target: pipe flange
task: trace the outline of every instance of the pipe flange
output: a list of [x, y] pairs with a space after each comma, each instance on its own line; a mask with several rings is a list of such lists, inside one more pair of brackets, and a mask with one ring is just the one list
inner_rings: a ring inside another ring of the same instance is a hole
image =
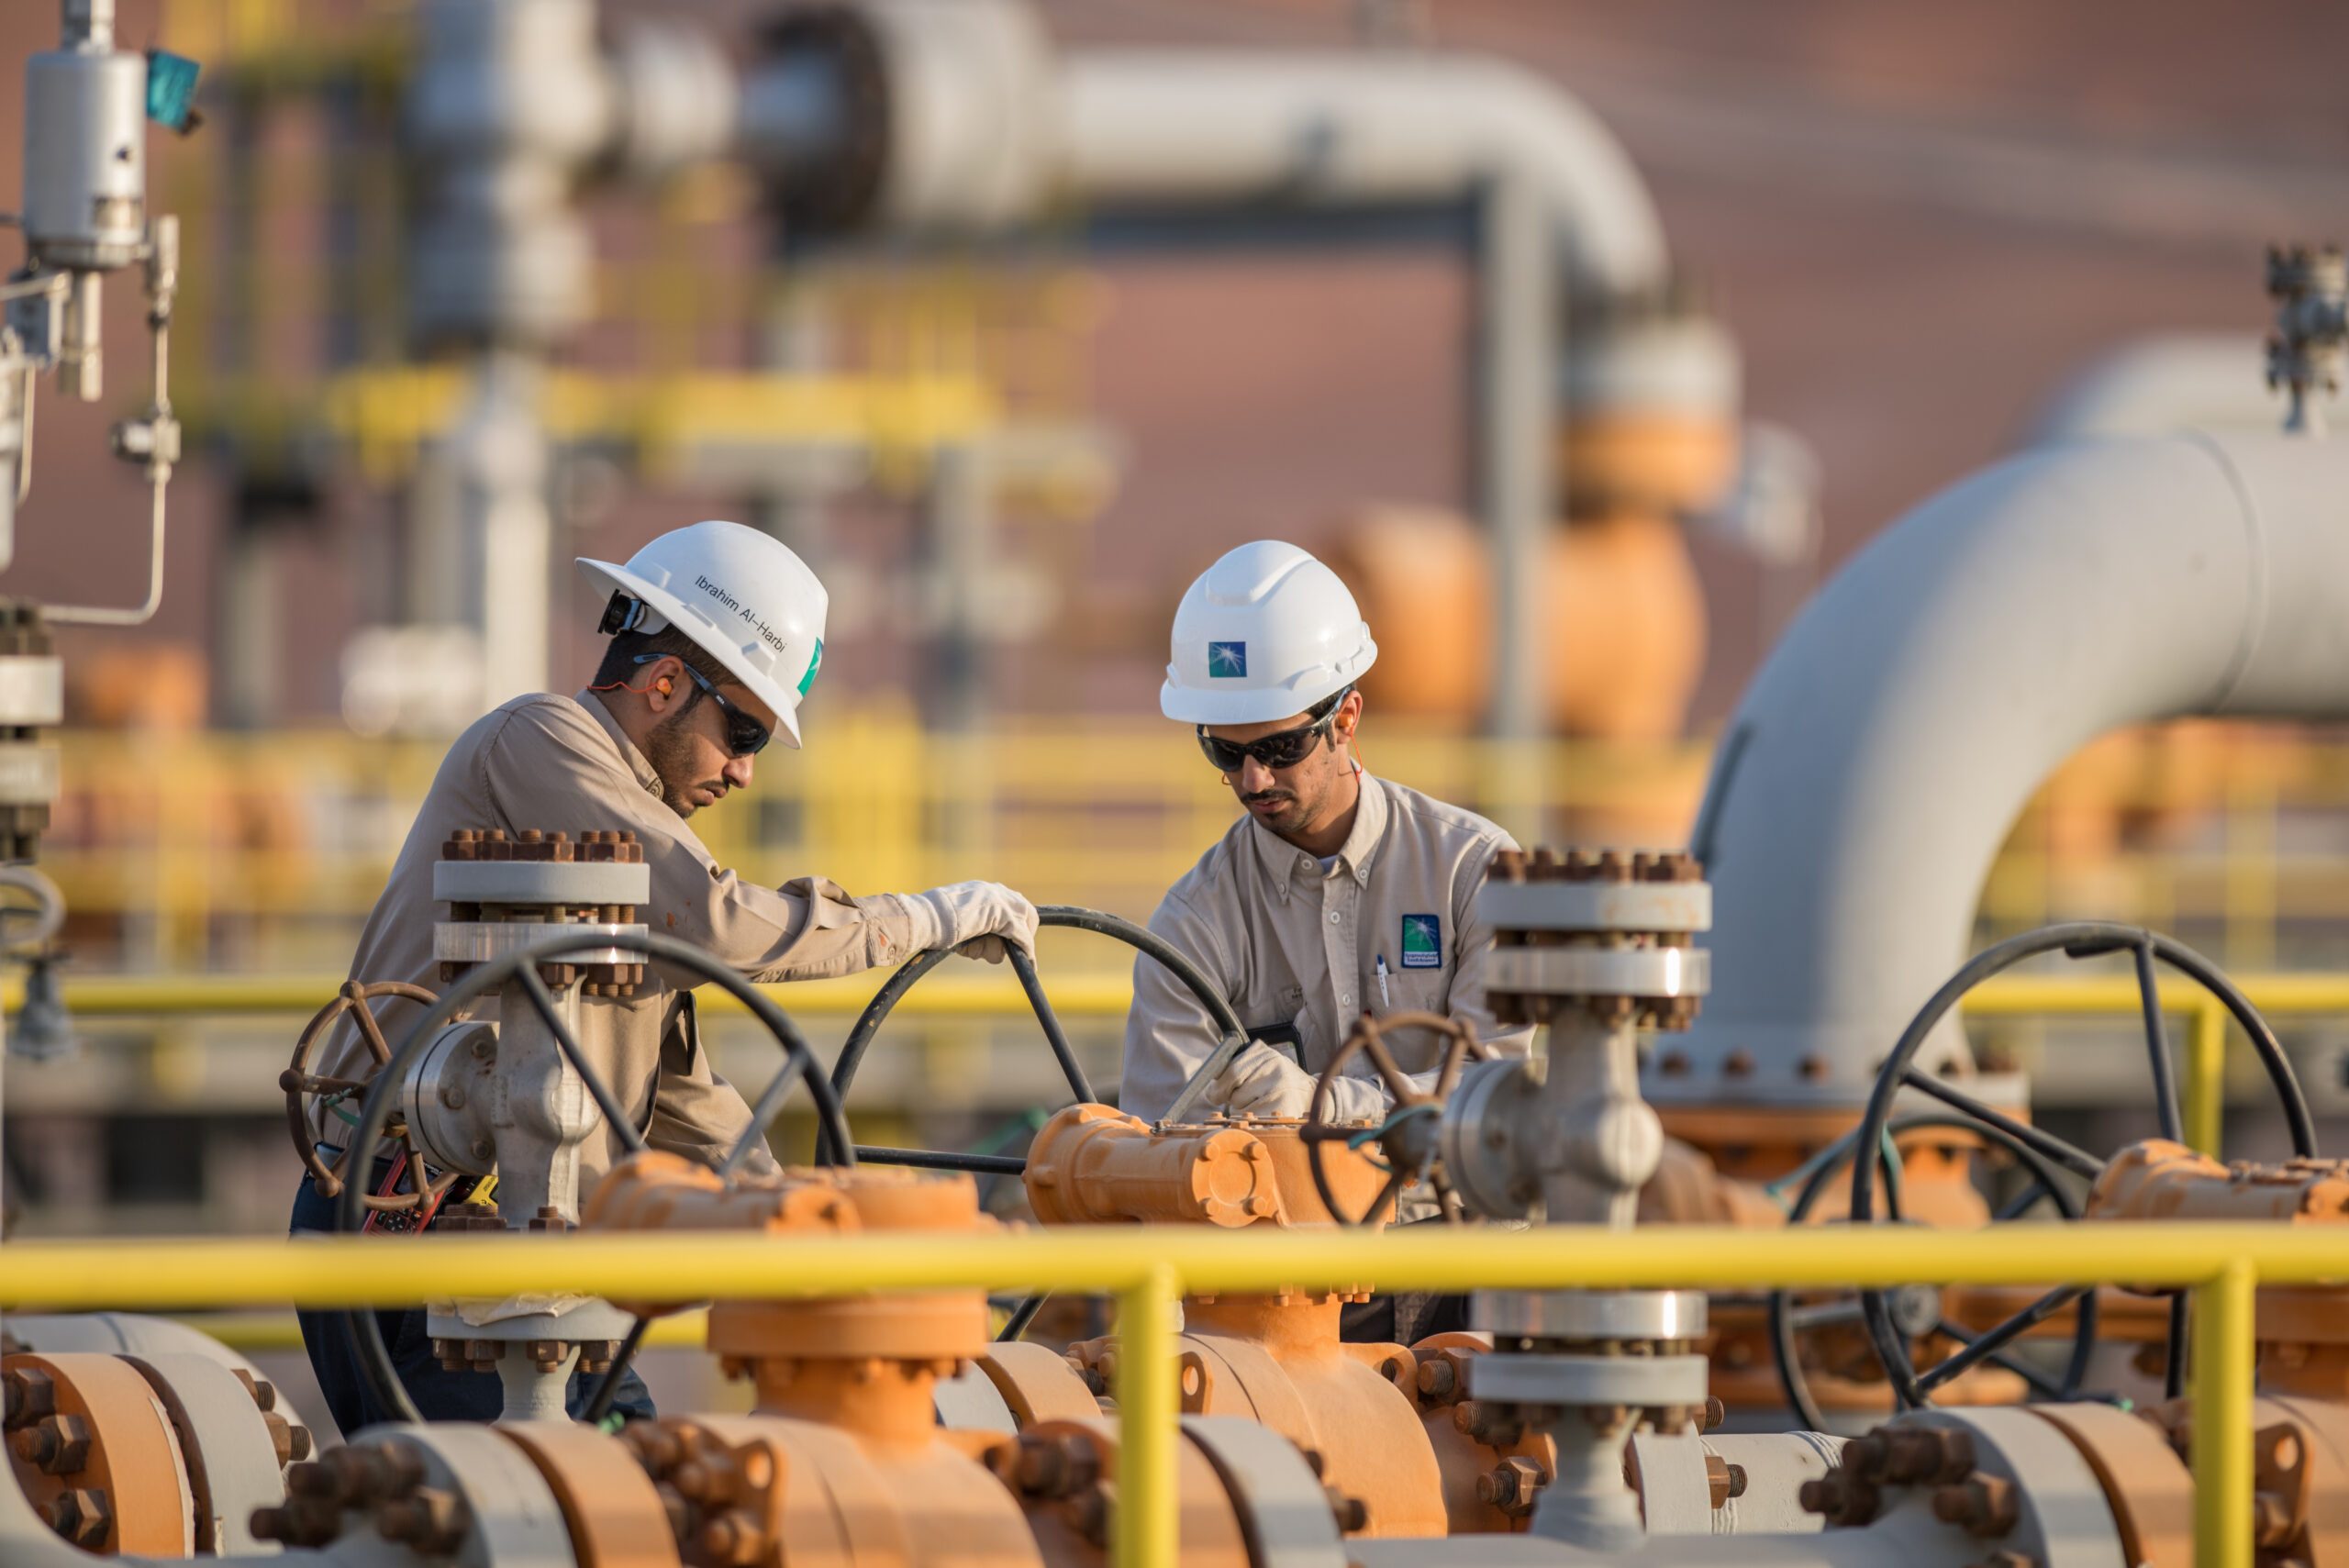
[[1208, 1458], [1234, 1507], [1249, 1546], [1248, 1560], [1256, 1568], [1345, 1568], [1349, 1560], [1330, 1498], [1320, 1479], [1295, 1445], [1257, 1421], [1232, 1417], [1188, 1415], [1180, 1418], [1184, 1435]]
[[1556, 1354], [1497, 1351], [1468, 1362], [1470, 1390], [1478, 1401], [1554, 1407], [1616, 1407], [1640, 1408], [1701, 1407], [1708, 1396], [1709, 1362], [1703, 1355], [1608, 1355]]
[[1575, 946], [1567, 947], [1499, 947], [1488, 955], [1486, 972], [1489, 991], [1524, 997], [1565, 1000], [1622, 999], [1642, 1004], [1683, 999], [1693, 1005], [1709, 989], [1709, 952], [1704, 949], [1675, 947], [1611, 948]]
[[1474, 1325], [1498, 1337], [1584, 1341], [1691, 1341], [1700, 1339], [1708, 1329], [1708, 1298], [1703, 1292], [1674, 1290], [1482, 1291], [1475, 1296], [1472, 1309]]
[[640, 862], [539, 860], [467, 861], [443, 859], [433, 865], [433, 897], [440, 902], [540, 907], [598, 907], [617, 906], [632, 907], [650, 902], [650, 865]]
[[0, 651], [0, 725], [14, 728], [52, 728], [63, 722], [63, 678], [61, 659], [44, 653]]
[[565, 954], [565, 967], [623, 962], [638, 955], [634, 950], [613, 944], [647, 932], [642, 924], [528, 922], [445, 921], [434, 926], [434, 957], [445, 963], [469, 964], [490, 962], [553, 940], [570, 938], [580, 943], [576, 951]]
[[1561, 1014], [1586, 1013], [1602, 1025], [1644, 1024], [1663, 1030], [1688, 1028], [1709, 984], [1709, 958], [1691, 939], [1712, 924], [1712, 892], [1696, 858], [1684, 853], [1586, 850], [1560, 852], [1546, 848], [1497, 854], [1478, 906], [1496, 940], [1487, 968], [1487, 1003], [1500, 1022], [1546, 1025]]
[[1516, 883], [1491, 880], [1479, 894], [1478, 913], [1487, 927], [1497, 931], [1558, 932], [1692, 933], [1710, 929], [1713, 888], [1706, 882], [1671, 881]]

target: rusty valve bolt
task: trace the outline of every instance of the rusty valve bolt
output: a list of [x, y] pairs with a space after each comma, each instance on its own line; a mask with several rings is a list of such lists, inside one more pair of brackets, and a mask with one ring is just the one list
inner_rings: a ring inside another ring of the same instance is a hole
[[38, 1368], [11, 1368], [0, 1376], [0, 1391], [5, 1391], [5, 1427], [12, 1430], [54, 1414], [56, 1410], [54, 1381], [47, 1372]]
[[375, 1529], [384, 1540], [406, 1545], [420, 1554], [448, 1554], [462, 1547], [471, 1522], [469, 1510], [459, 1496], [441, 1488], [419, 1487], [407, 1496], [386, 1499], [374, 1509]]
[[22, 1427], [9, 1434], [9, 1446], [15, 1456], [50, 1475], [61, 1476], [78, 1473], [86, 1467], [94, 1436], [86, 1419], [72, 1415], [50, 1415], [27, 1427]]
[[1325, 1485], [1323, 1490], [1334, 1520], [1342, 1533], [1352, 1534], [1365, 1529], [1369, 1522], [1369, 1509], [1364, 1498], [1345, 1494], [1336, 1487]]
[[754, 1515], [743, 1509], [731, 1509], [715, 1516], [703, 1526], [697, 1540], [702, 1552], [709, 1561], [725, 1568], [748, 1568], [767, 1554], [769, 1543]]
[[1543, 1479], [1540, 1467], [1531, 1461], [1520, 1456], [1511, 1456], [1489, 1472], [1476, 1477], [1476, 1496], [1508, 1517], [1517, 1518], [1531, 1513]]
[[1847, 1527], [1868, 1524], [1875, 1518], [1880, 1506], [1880, 1495], [1875, 1484], [1839, 1466], [1829, 1470], [1822, 1477], [1802, 1483], [1798, 1495], [1798, 1505], [1806, 1511], [1821, 1514], [1830, 1524]]
[[1711, 1508], [1720, 1509], [1730, 1500], [1743, 1496], [1747, 1488], [1748, 1475], [1743, 1466], [1729, 1462], [1719, 1454], [1708, 1454], [1704, 1457]]
[[2003, 1535], [2013, 1528], [2019, 1518], [2019, 1498], [2014, 1485], [2004, 1478], [1977, 1474], [1964, 1482], [1942, 1486], [1934, 1493], [1932, 1507], [1937, 1518], [1963, 1527], [1970, 1534], [1986, 1538]]
[[88, 1489], [74, 1489], [61, 1494], [41, 1512], [53, 1530], [75, 1547], [96, 1549], [108, 1534], [112, 1524], [108, 1501], [103, 1493]]
[[1879, 1427], [1847, 1445], [1842, 1463], [1853, 1473], [1875, 1481], [1905, 1485], [1921, 1483], [1949, 1484], [1963, 1481], [1973, 1473], [1976, 1462], [1970, 1434], [1955, 1429], [1887, 1426]]

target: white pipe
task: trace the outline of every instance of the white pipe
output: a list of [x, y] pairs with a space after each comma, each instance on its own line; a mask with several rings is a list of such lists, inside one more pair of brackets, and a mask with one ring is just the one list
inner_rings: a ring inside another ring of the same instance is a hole
[[2030, 439], [2034, 445], [2083, 438], [2169, 434], [2189, 429], [2227, 433], [2278, 430], [2285, 424], [2287, 396], [2264, 384], [2260, 372], [2265, 359], [2259, 336], [2249, 333], [2176, 333], [2133, 339], [2097, 359], [2065, 383], [2031, 424]]
[[1668, 256], [1655, 207], [1622, 146], [1594, 116], [1553, 83], [1503, 61], [1420, 54], [1280, 53], [1138, 49], [1074, 50], [1063, 64], [1062, 183], [1078, 197], [1099, 203], [1228, 206], [1254, 199], [1323, 207], [1459, 199], [1503, 172], [1520, 172], [1537, 185], [1569, 287], [1610, 295], [1650, 294], [1664, 284]]
[[[2349, 446], [2283, 437], [2188, 435], [2042, 448], [1982, 473], [1930, 501], [1876, 539], [1832, 581], [1766, 661], [1723, 739], [1695, 836], [1715, 889], [1712, 995], [1681, 1050], [1690, 1070], [1647, 1081], [1653, 1099], [1853, 1103], [1914, 1012], [1968, 954], [1983, 879], [2016, 815], [2046, 774], [2088, 740], [2120, 727], [2191, 714], [2336, 719], [2349, 708]], [[1926, 1047], [1926, 1067], [1964, 1057], [1954, 1024]]]

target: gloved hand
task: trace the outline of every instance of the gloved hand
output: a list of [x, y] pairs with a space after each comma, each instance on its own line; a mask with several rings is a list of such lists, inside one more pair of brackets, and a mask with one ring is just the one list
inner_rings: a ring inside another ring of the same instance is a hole
[[974, 881], [951, 884], [912, 895], [929, 907], [937, 924], [936, 937], [928, 946], [954, 948], [965, 956], [1000, 963], [1008, 957], [1008, 943], [1032, 955], [1039, 917], [1033, 904], [1019, 892], [1000, 884]]
[[1205, 1097], [1230, 1114], [1266, 1118], [1297, 1118], [1308, 1114], [1316, 1080], [1284, 1053], [1258, 1040], [1239, 1052], [1208, 1084]]

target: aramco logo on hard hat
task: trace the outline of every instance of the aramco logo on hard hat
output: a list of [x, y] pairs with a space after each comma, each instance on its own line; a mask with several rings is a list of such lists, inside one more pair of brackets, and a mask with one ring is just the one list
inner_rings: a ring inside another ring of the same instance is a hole
[[1244, 641], [1210, 641], [1208, 646], [1208, 673], [1211, 678], [1244, 677], [1247, 673], [1246, 645]]
[[822, 662], [824, 651], [824, 644], [820, 638], [814, 642], [814, 651], [807, 667], [797, 686], [797, 695], [804, 698], [816, 677]]

